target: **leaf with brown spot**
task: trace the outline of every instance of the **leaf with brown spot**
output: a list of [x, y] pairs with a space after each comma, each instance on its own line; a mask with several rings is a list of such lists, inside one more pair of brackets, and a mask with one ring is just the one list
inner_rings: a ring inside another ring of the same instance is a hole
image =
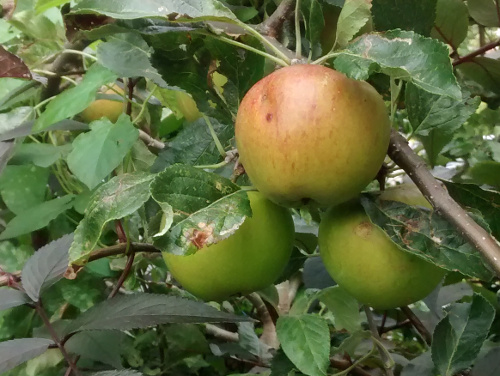
[[32, 77], [29, 69], [20, 58], [4, 49], [1, 45], [0, 47], [0, 77], [11, 77], [28, 79], [32, 79]]

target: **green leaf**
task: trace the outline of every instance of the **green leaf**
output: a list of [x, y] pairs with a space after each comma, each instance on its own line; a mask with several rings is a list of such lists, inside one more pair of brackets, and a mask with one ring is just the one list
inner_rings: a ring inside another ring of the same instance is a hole
[[121, 354], [124, 343], [127, 338], [125, 333], [118, 331], [86, 331], [84, 332], [77, 333], [66, 342], [65, 347], [68, 352], [79, 355], [86, 359], [89, 359], [110, 365], [115, 368], [120, 369], [122, 368]]
[[24, 143], [22, 144], [17, 144], [14, 149], [14, 153], [9, 162], [11, 164], [33, 164], [37, 166], [46, 168], [50, 166], [58, 160], [68, 154], [71, 149], [71, 145], [68, 144], [59, 146], [42, 143]]
[[[171, 165], [178, 163], [190, 165], [208, 165], [220, 162], [221, 158], [216, 146], [205, 121], [202, 117], [184, 128], [168, 143], [168, 147], [161, 151], [153, 167], [153, 171], [158, 172]], [[213, 118], [210, 118], [214, 130], [222, 144], [225, 148], [229, 144], [229, 140], [234, 137], [234, 127], [229, 124], [223, 124]]]
[[463, 63], [457, 66], [457, 70], [461, 75], [466, 84], [476, 91], [480, 93], [485, 100], [490, 98], [495, 99], [500, 93], [500, 60], [479, 56], [471, 60]]
[[[381, 34], [370, 34], [362, 36], [347, 46], [345, 51], [340, 51], [334, 63], [336, 69], [355, 79], [367, 79], [371, 73], [380, 72], [399, 79], [403, 79], [412, 82], [420, 88], [433, 94], [449, 96], [459, 101], [463, 97], [453, 72], [448, 49], [444, 44], [434, 39], [424, 37], [409, 31], [394, 30]], [[439, 67], [439, 69], [429, 69], [429, 67]]]
[[12, 138], [9, 133], [13, 131], [17, 128], [23, 125], [26, 121], [33, 119], [33, 111], [32, 107], [18, 107], [9, 112], [4, 113], [0, 113], [0, 133], [2, 136], [7, 133], [7, 137], [2, 137], [1, 140], [3, 141]]
[[9, 288], [2, 288], [0, 291], [0, 310], [3, 310], [22, 305], [28, 302], [29, 300], [23, 292]]
[[53, 342], [52, 340], [41, 338], [25, 338], [21, 339], [16, 339], [0, 343], [0, 373], [5, 372], [23, 363], [44, 353]]
[[268, 356], [267, 350], [267, 346], [262, 342], [259, 339], [255, 332], [255, 329], [253, 323], [247, 322], [238, 323], [239, 345], [250, 353], [256, 356], [260, 359], [262, 359]]
[[25, 264], [22, 271], [22, 284], [26, 294], [36, 303], [39, 299], [41, 291], [62, 278], [68, 266], [68, 252], [73, 240], [73, 234], [68, 234], [46, 245], [38, 250]]
[[468, 31], [469, 21], [467, 6], [465, 4], [462, 0], [438, 0], [436, 8], [436, 17], [434, 26], [431, 32], [431, 36], [448, 44], [455, 50], [456, 50], [465, 39]]
[[31, 165], [24, 165], [20, 166], [8, 165], [4, 170], [0, 176], [0, 192], [5, 205], [15, 214], [19, 214], [43, 202], [47, 192], [47, 184], [50, 171], [47, 169], [38, 167]]
[[278, 319], [276, 327], [278, 338], [281, 343], [281, 347], [287, 356], [300, 371], [306, 375], [311, 376], [324, 376], [329, 365], [330, 335], [327, 323], [322, 317], [307, 314], [296, 316], [282, 316]]
[[491, 229], [493, 235], [496, 239], [500, 239], [500, 193], [495, 191], [482, 189], [478, 186], [473, 184], [467, 184], [455, 183], [447, 181], [443, 181], [451, 197], [458, 202], [467, 210], [479, 210]]
[[130, 370], [123, 370], [103, 371], [99, 372], [90, 374], [90, 376], [143, 376], [143, 374], [134, 370], [128, 369]]
[[105, 301], [94, 306], [80, 315], [65, 328], [65, 334], [73, 333], [79, 331], [110, 329], [123, 330], [129, 330], [139, 328], [144, 328], [156, 325], [170, 323], [210, 323], [229, 322], [233, 323], [252, 320], [246, 317], [239, 316], [219, 311], [204, 303], [171, 296], [153, 294], [140, 293], [136, 294], [119, 296]]
[[167, 84], [156, 70], [150, 63], [151, 49], [141, 36], [135, 33], [122, 33], [106, 37], [106, 42], [99, 44], [97, 48], [97, 56], [98, 62], [121, 77], [143, 77], [148, 78], [159, 85], [165, 87]]
[[74, 241], [70, 249], [70, 263], [85, 264], [87, 258], [99, 239], [104, 225], [109, 221], [122, 218], [135, 212], [150, 198], [149, 185], [154, 176], [146, 173], [139, 173], [118, 175], [97, 189], [93, 195], [87, 207], [84, 219], [80, 223], [76, 229]]
[[196, 18], [200, 20], [216, 19], [225, 20], [235, 20], [236, 18], [233, 13], [220, 2], [216, 0], [149, 0], [146, 2], [142, 0], [108, 0], [104, 2], [97, 0], [82, 0], [73, 9], [73, 13], [100, 13], [118, 19], [131, 19], [149, 17], [164, 17], [175, 13], [183, 17]]
[[75, 176], [91, 189], [92, 189], [102, 182], [122, 161], [126, 154], [128, 153], [139, 136], [139, 132], [133, 125], [127, 115], [122, 114], [114, 125], [107, 119], [103, 119], [92, 122], [90, 132], [80, 134], [73, 142], [73, 150], [67, 157], [68, 166]]
[[69, 0], [37, 0], [36, 4], [35, 9], [37, 13], [38, 14], [42, 13], [51, 8], [65, 4], [69, 2]]
[[[161, 250], [170, 253], [181, 255], [192, 254], [202, 247], [217, 243], [233, 234], [243, 223], [247, 216], [251, 216], [251, 209], [246, 191], [237, 191], [222, 198], [206, 207], [195, 212], [180, 222], [173, 226], [169, 233], [155, 240], [154, 244]], [[201, 234], [203, 239], [202, 245], [196, 241]]]
[[162, 172], [156, 175], [151, 185], [151, 192], [152, 196], [157, 202], [170, 204], [176, 211], [180, 211], [187, 214], [192, 214], [227, 195], [238, 191], [240, 188], [229, 180], [213, 173], [207, 172], [201, 169], [183, 165], [173, 165]]
[[68, 195], [41, 203], [23, 211], [10, 221], [4, 231], [0, 235], [0, 240], [12, 238], [38, 230], [48, 225], [51, 221], [70, 208], [71, 208], [74, 195]]
[[433, 334], [433, 339], [431, 348], [433, 361], [442, 376], [453, 376], [458, 372], [470, 366], [476, 358], [480, 350], [483, 343], [487, 336], [495, 315], [495, 310], [488, 301], [478, 294], [474, 294], [473, 298], [471, 303], [457, 303], [452, 305], [447, 315], [437, 326]]
[[500, 163], [495, 161], [479, 161], [466, 172], [476, 183], [481, 184], [485, 184], [490, 185], [496, 187], [500, 187]]
[[500, 347], [495, 347], [488, 352], [484, 357], [478, 359], [475, 363], [473, 367], [471, 375], [474, 376], [497, 376], [500, 372], [500, 362], [498, 361], [500, 357]]
[[433, 364], [430, 351], [428, 351], [415, 358], [403, 368], [400, 376], [435, 376], [436, 374], [434, 364]]
[[323, 302], [333, 315], [335, 320], [334, 324], [337, 330], [345, 329], [350, 332], [355, 332], [361, 329], [361, 321], [359, 311], [359, 305], [356, 299], [353, 297], [346, 291], [339, 286], [335, 286], [324, 289], [317, 297]]
[[375, 203], [366, 196], [362, 196], [361, 203], [372, 222], [384, 230], [391, 239], [395, 243], [402, 249], [450, 271], [458, 271], [466, 275], [484, 280], [490, 280], [493, 274], [480, 254], [464, 237], [457, 233], [455, 227], [436, 213], [424, 208], [406, 205], [400, 202], [379, 200]]
[[303, 19], [306, 25], [305, 36], [307, 40], [311, 45], [312, 50], [316, 44], [319, 43], [321, 33], [325, 25], [325, 22], [321, 5], [317, 0], [306, 0], [301, 2], [301, 10], [303, 15]]
[[437, 0], [431, 0], [409, 1], [400, 2], [397, 0], [373, 0], [373, 7], [372, 11], [374, 24], [377, 31], [385, 31], [395, 29], [411, 30], [417, 33], [425, 36], [429, 36], [435, 17]]
[[79, 84], [61, 93], [47, 105], [46, 109], [36, 121], [33, 127], [33, 131], [40, 131], [45, 129], [57, 122], [66, 119], [75, 115], [82, 111], [95, 100], [96, 94], [102, 85], [114, 82], [117, 78], [116, 74], [104, 67], [98, 64], [93, 64], [88, 70]]
[[362, 27], [366, 24], [369, 19], [371, 14], [370, 10], [372, 6], [371, 0], [346, 0], [338, 19], [336, 37], [335, 45], [343, 49], [347, 44]]
[[30, 258], [33, 253], [31, 246], [25, 245], [15, 245], [8, 241], [2, 241], [0, 244], [0, 268], [6, 272], [13, 273], [18, 271], [22, 268], [26, 261]]
[[498, 3], [494, 0], [468, 0], [467, 5], [470, 15], [475, 21], [481, 25], [491, 27], [500, 27], [500, 19], [498, 13]]

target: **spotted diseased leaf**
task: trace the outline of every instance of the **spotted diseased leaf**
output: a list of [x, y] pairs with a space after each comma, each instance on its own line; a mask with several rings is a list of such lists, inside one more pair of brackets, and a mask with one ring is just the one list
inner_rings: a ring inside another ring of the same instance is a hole
[[458, 271], [466, 275], [484, 280], [489, 280], [494, 276], [479, 253], [464, 237], [457, 233], [456, 228], [437, 214], [427, 209], [407, 205], [399, 202], [378, 200], [377, 202], [373, 201], [367, 196], [363, 196], [360, 201], [372, 222], [384, 230], [391, 239], [402, 249], [450, 271]]
[[20, 58], [6, 50], [0, 45], [0, 77], [14, 77], [18, 78], [31, 79], [31, 73], [29, 69]]
[[70, 262], [74, 264], [81, 265], [85, 264], [88, 256], [95, 246], [101, 234], [104, 225], [109, 221], [122, 218], [133, 213], [141, 207], [143, 203], [147, 201], [150, 196], [149, 185], [154, 175], [141, 172], [139, 173], [124, 174], [115, 177], [97, 189], [91, 198], [85, 212], [85, 216], [76, 229], [74, 241], [70, 249]]
[[436, 327], [434, 331], [431, 351], [434, 364], [442, 376], [452, 376], [469, 367], [476, 358], [486, 337], [495, 316], [495, 310], [487, 300], [478, 294], [474, 294], [473, 298], [471, 303], [457, 303], [452, 305], [447, 315]]
[[107, 300], [92, 307], [80, 315], [65, 328], [64, 335], [80, 331], [109, 329], [120, 330], [127, 330], [150, 327], [156, 325], [170, 323], [211, 323], [252, 321], [249, 318], [222, 312], [204, 303], [177, 297], [164, 295], [140, 293], [141, 294], [123, 295]]
[[[434, 39], [424, 37], [411, 31], [392, 30], [384, 33], [364, 35], [347, 46], [345, 50], [339, 52], [334, 64], [336, 69], [355, 79], [366, 79], [373, 73], [380, 72], [398, 79], [403, 79], [411, 82], [420, 88], [434, 94], [448, 96], [460, 101], [463, 96], [454, 76], [447, 46], [441, 42]], [[428, 69], [438, 65], [441, 69]]]
[[0, 345], [0, 373], [6, 372], [20, 364], [23, 363], [44, 353], [53, 342], [52, 340], [41, 338], [24, 338], [1, 342]]
[[209, 246], [229, 237], [239, 228], [246, 218], [252, 214], [247, 194], [245, 191], [238, 191], [225, 196], [206, 207], [192, 214], [172, 227], [169, 233], [159, 238], [154, 242], [155, 246], [162, 250], [172, 254], [183, 255], [191, 254], [205, 246]]

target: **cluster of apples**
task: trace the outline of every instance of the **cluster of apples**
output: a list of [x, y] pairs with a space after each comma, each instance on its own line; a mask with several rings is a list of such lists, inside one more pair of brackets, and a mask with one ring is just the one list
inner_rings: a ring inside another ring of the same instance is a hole
[[[338, 72], [323, 66], [302, 64], [283, 68], [267, 76], [253, 86], [243, 98], [237, 114], [235, 133], [240, 160], [256, 190], [248, 193], [253, 213], [233, 235], [217, 244], [206, 247], [189, 256], [163, 255], [172, 274], [188, 291], [205, 300], [221, 300], [235, 293], [247, 293], [266, 287], [277, 279], [286, 265], [292, 249], [294, 229], [288, 207], [297, 207], [312, 201], [323, 207], [332, 207], [325, 214], [320, 225], [319, 235], [320, 253], [327, 269], [336, 282], [363, 303], [383, 310], [409, 304], [426, 296], [443, 277], [444, 272], [438, 267], [399, 249], [382, 230], [372, 224], [356, 198], [362, 190], [377, 174], [385, 158], [390, 136], [390, 125], [384, 101], [374, 88], [365, 82], [353, 80]], [[385, 193], [385, 199], [399, 200], [411, 204], [429, 204], [418, 191], [409, 194], [396, 190]]]

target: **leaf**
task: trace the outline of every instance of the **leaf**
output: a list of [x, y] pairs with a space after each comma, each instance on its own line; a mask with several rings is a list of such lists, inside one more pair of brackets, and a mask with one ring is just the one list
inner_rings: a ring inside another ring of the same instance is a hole
[[11, 53], [6, 50], [0, 45], [0, 77], [14, 77], [27, 79], [31, 79], [31, 73], [29, 69], [23, 61], [17, 56]]
[[500, 163], [495, 161], [479, 161], [467, 171], [467, 174], [471, 176], [474, 181], [480, 184], [485, 184], [499, 188], [500, 188]]
[[47, 191], [47, 185], [50, 172], [48, 169], [38, 167], [31, 165], [24, 165], [20, 166], [8, 165], [4, 170], [0, 176], [0, 192], [5, 205], [15, 214], [19, 214], [35, 206], [44, 202]]
[[[189, 165], [208, 165], [216, 163], [220, 161], [221, 157], [204, 119], [201, 118], [183, 128], [179, 132], [168, 144], [168, 147], [160, 152], [157, 159], [154, 164], [152, 170], [158, 172], [173, 164], [179, 163]], [[232, 125], [228, 124], [223, 124], [213, 118], [210, 118], [213, 128], [219, 139], [224, 147], [230, 144], [230, 139], [234, 137], [234, 129]]]
[[65, 4], [69, 2], [69, 0], [37, 0], [36, 3], [35, 9], [37, 13], [38, 14], [42, 13], [51, 8]]
[[237, 19], [232, 12], [217, 0], [150, 0], [146, 1], [140, 0], [111, 0], [104, 2], [97, 0], [82, 0], [73, 9], [73, 13], [100, 13], [118, 19], [130, 19], [150, 17], [164, 17], [173, 14], [204, 20], [210, 19], [214, 20], [218, 19], [227, 21]]
[[442, 376], [453, 376], [458, 372], [470, 366], [477, 356], [483, 343], [487, 336], [495, 315], [495, 309], [483, 297], [475, 293], [471, 303], [461, 303], [453, 304], [448, 314], [437, 326], [433, 334], [433, 339], [431, 348], [433, 361]]
[[[43, 131], [32, 131], [34, 121], [27, 121], [25, 122], [15, 123], [10, 123], [10, 125], [15, 125], [15, 127], [9, 128], [4, 131], [0, 131], [0, 141], [9, 140], [13, 138], [18, 138], [39, 133]], [[82, 130], [89, 130], [88, 124], [83, 123], [72, 120], [63, 120], [53, 124], [44, 130], [44, 131], [55, 130], [69, 130], [73, 131]], [[0, 125], [3, 120], [2, 116], [7, 114], [0, 114]], [[16, 109], [26, 109], [26, 107], [21, 107]], [[28, 110], [31, 111], [31, 108]], [[11, 111], [14, 112], [15, 110]]]
[[99, 372], [90, 374], [90, 376], [143, 376], [143, 374], [134, 370], [128, 369], [130, 370], [123, 370], [103, 371]]
[[411, 30], [421, 35], [428, 36], [434, 23], [436, 8], [436, 0], [407, 1], [403, 2], [396, 0], [374, 0], [372, 10], [375, 27], [377, 31], [385, 31], [395, 29]]
[[219, 311], [204, 303], [171, 296], [141, 293], [119, 296], [100, 303], [90, 308], [79, 316], [66, 327], [65, 334], [81, 331], [106, 329], [127, 330], [138, 328], [144, 328], [156, 325], [170, 323], [208, 323], [229, 322], [233, 323], [252, 320], [250, 319]]
[[255, 329], [253, 324], [249, 322], [242, 322], [238, 324], [239, 345], [244, 349], [253, 355], [254, 355], [260, 359], [269, 358], [268, 347], [262, 342], [259, 339], [255, 332]]
[[227, 238], [235, 232], [245, 220], [247, 216], [251, 216], [251, 208], [246, 191], [237, 191], [224, 197], [204, 208], [199, 210], [180, 222], [173, 226], [170, 232], [163, 236], [156, 239], [154, 243], [160, 250], [177, 255], [186, 255], [194, 253], [200, 248], [214, 244]]
[[[32, 108], [23, 106], [22, 107], [18, 107], [9, 112], [5, 113], [0, 113], [0, 141], [5, 141], [17, 137], [15, 133], [16, 128], [21, 127], [26, 121], [30, 119], [34, 116]], [[30, 132], [26, 133], [30, 135]]]
[[187, 214], [192, 214], [227, 195], [238, 191], [240, 188], [229, 180], [213, 173], [210, 173], [198, 168], [177, 164], [156, 175], [151, 184], [151, 193], [153, 198], [160, 203], [168, 203], [173, 207], [175, 211], [181, 211]]
[[74, 195], [67, 195], [34, 206], [21, 212], [8, 223], [6, 228], [0, 235], [0, 240], [12, 238], [32, 232], [47, 226], [51, 221], [70, 208], [71, 208]]
[[485, 190], [476, 185], [472, 184], [455, 183], [453, 182], [443, 180], [442, 182], [446, 185], [447, 190], [454, 200], [458, 201], [467, 210], [479, 210], [490, 228], [493, 235], [496, 239], [500, 239], [500, 193], [492, 190]]
[[98, 241], [104, 226], [109, 221], [122, 218], [133, 213], [141, 207], [143, 203], [147, 201], [150, 196], [149, 185], [154, 176], [150, 174], [139, 172], [141, 173], [127, 174], [120, 175], [113, 178], [98, 188], [92, 196], [86, 210], [84, 219], [80, 223], [76, 229], [74, 241], [69, 251], [71, 263], [79, 265], [85, 264], [88, 256]]
[[66, 90], [62, 93], [58, 94], [56, 98], [49, 102], [45, 110], [36, 121], [33, 127], [33, 131], [39, 131], [44, 130], [56, 122], [66, 119], [75, 115], [82, 111], [95, 100], [96, 94], [102, 85], [115, 81], [117, 78], [116, 74], [99, 64], [95, 63], [88, 69], [81, 82], [76, 86]]
[[141, 36], [135, 33], [122, 33], [106, 37], [106, 42], [99, 44], [97, 48], [97, 58], [99, 63], [103, 66], [109, 69], [121, 77], [143, 77], [148, 78], [157, 84], [163, 87], [167, 87], [167, 84], [156, 70], [150, 63], [151, 49]]
[[380, 200], [375, 203], [363, 195], [361, 202], [372, 222], [384, 230], [391, 239], [403, 250], [437, 265], [445, 269], [453, 271], [459, 271], [464, 274], [484, 280], [490, 280], [493, 274], [486, 264], [479, 252], [457, 232], [454, 226], [434, 212], [429, 211], [428, 209], [411, 206], [395, 201], [386, 201]]
[[480, 56], [478, 56], [457, 66], [457, 69], [463, 78], [466, 84], [487, 100], [495, 100], [500, 93], [500, 61], [496, 59]]
[[22, 339], [16, 339], [0, 343], [0, 373], [5, 372], [28, 360], [36, 357], [44, 353], [53, 342], [50, 340], [42, 338], [24, 338]]
[[85, 331], [74, 334], [66, 343], [65, 347], [68, 352], [82, 356], [84, 358], [89, 359], [110, 365], [115, 368], [120, 369], [122, 368], [121, 354], [124, 343], [127, 338], [125, 333], [118, 331]]
[[286, 355], [301, 372], [309, 376], [326, 375], [326, 371], [329, 365], [329, 355], [330, 335], [327, 323], [322, 317], [307, 314], [296, 316], [283, 316], [279, 317], [276, 327], [278, 337], [282, 348]]
[[[346, 50], [340, 51], [334, 63], [336, 69], [355, 79], [367, 79], [371, 73], [380, 72], [398, 79], [403, 79], [411, 82], [420, 88], [434, 94], [448, 96], [457, 100], [463, 97], [453, 72], [448, 49], [444, 44], [434, 39], [427, 38], [410, 31], [393, 30], [382, 34], [369, 34], [362, 36], [347, 46]], [[439, 67], [439, 69], [429, 69], [429, 67]]]
[[336, 37], [335, 45], [343, 49], [354, 36], [368, 21], [371, 15], [372, 0], [346, 0], [338, 18]]
[[346, 291], [339, 286], [334, 286], [322, 290], [318, 297], [321, 302], [323, 302], [333, 315], [335, 320], [334, 325], [337, 330], [345, 329], [350, 332], [355, 332], [361, 329], [361, 321], [359, 311], [359, 304], [355, 298], [353, 297]]
[[431, 353], [432, 352], [428, 351], [415, 358], [408, 364], [404, 367], [402, 371], [400, 376], [434, 376], [436, 375], [433, 362], [432, 363]]
[[22, 271], [22, 284], [27, 294], [33, 301], [38, 302], [42, 289], [46, 288], [62, 278], [68, 266], [68, 252], [74, 237], [73, 234], [68, 234], [46, 245], [38, 250], [25, 264]]
[[498, 13], [498, 3], [494, 0], [468, 0], [467, 5], [470, 15], [475, 21], [481, 25], [491, 27], [500, 27], [500, 19]]
[[14, 153], [10, 161], [10, 164], [33, 164], [37, 166], [45, 168], [50, 166], [68, 153], [71, 149], [71, 145], [68, 144], [59, 146], [42, 143], [24, 143], [15, 145]]
[[438, 0], [436, 7], [436, 17], [434, 26], [431, 32], [431, 36], [448, 44], [455, 50], [466, 38], [468, 30], [469, 20], [467, 7], [462, 0]]
[[3, 310], [22, 305], [28, 302], [27, 296], [23, 292], [9, 288], [2, 288], [0, 291], [0, 311]]
[[306, 27], [305, 37], [311, 45], [312, 50], [316, 44], [319, 43], [321, 34], [325, 24], [325, 22], [321, 5], [317, 0], [306, 0], [301, 3], [301, 9]]
[[331, 286], [335, 286], [336, 282], [332, 278], [328, 272], [323, 262], [319, 256], [312, 257], [306, 258], [305, 262], [303, 262], [303, 276], [304, 284], [306, 288], [319, 289], [323, 289]]
[[103, 119], [92, 122], [90, 132], [80, 134], [73, 142], [73, 149], [67, 158], [68, 166], [78, 179], [85, 183], [89, 189], [93, 189], [118, 166], [129, 151], [139, 136], [139, 132], [133, 125], [127, 115], [123, 114], [114, 124], [107, 119]]
[[472, 369], [471, 376], [496, 376], [500, 374], [500, 364], [499, 360], [500, 356], [500, 346], [492, 349], [483, 357], [478, 359], [475, 363]]

